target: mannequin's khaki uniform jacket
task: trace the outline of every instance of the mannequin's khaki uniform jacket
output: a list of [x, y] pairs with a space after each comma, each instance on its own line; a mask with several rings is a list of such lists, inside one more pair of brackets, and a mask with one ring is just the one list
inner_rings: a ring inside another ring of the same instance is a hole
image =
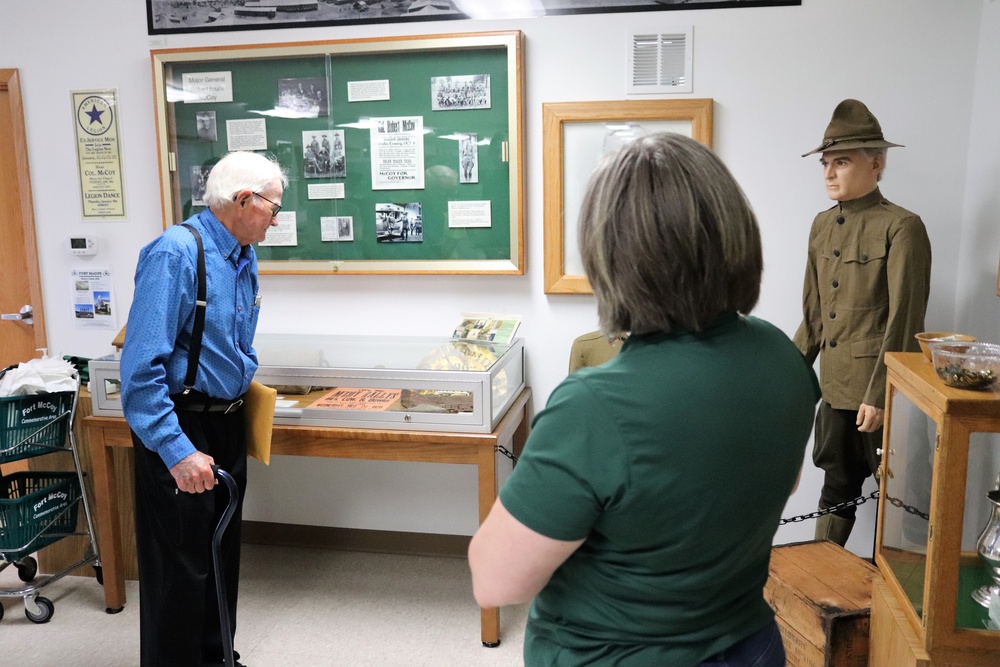
[[857, 410], [861, 403], [884, 408], [886, 382], [885, 353], [889, 351], [917, 351], [919, 347], [913, 336], [923, 330], [930, 285], [931, 249], [924, 225], [917, 215], [887, 201], [877, 189], [860, 199], [840, 203], [816, 216], [809, 236], [808, 259], [803, 292], [803, 320], [793, 340], [810, 364], [820, 352], [820, 381], [823, 397], [834, 409]]

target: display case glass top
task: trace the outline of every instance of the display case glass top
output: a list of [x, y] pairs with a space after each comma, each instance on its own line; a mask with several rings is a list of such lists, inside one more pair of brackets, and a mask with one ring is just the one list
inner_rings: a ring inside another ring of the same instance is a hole
[[[279, 391], [274, 423], [296, 425], [394, 428], [412, 430], [442, 430], [464, 432], [491, 432], [524, 386], [523, 342], [519, 339], [506, 343], [437, 337], [270, 334], [257, 334], [254, 343], [260, 365], [254, 379]], [[90, 362], [95, 415], [122, 415], [121, 405], [116, 389], [119, 376], [117, 358], [109, 357]]]
[[262, 333], [255, 336], [254, 345], [261, 366], [297, 368], [332, 367], [338, 368], [449, 371], [464, 370], [487, 371], [517, 343], [501, 344], [485, 341], [458, 340], [442, 337], [368, 336], [347, 335]]

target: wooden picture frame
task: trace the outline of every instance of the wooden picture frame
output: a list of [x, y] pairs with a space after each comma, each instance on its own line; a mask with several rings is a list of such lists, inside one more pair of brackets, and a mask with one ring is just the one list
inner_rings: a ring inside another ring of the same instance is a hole
[[543, 109], [544, 233], [544, 290], [546, 294], [592, 294], [592, 289], [583, 271], [576, 245], [576, 220], [582, 196], [589, 176], [602, 154], [621, 144], [619, 133], [671, 131], [687, 135], [708, 146], [712, 145], [713, 100], [709, 97], [677, 100], [654, 100], [544, 103]]
[[205, 179], [213, 164], [230, 150], [256, 150], [276, 158], [289, 174], [275, 235], [257, 246], [260, 274], [524, 274], [522, 39], [520, 31], [489, 32], [163, 50], [151, 50], [164, 229], [202, 211]]

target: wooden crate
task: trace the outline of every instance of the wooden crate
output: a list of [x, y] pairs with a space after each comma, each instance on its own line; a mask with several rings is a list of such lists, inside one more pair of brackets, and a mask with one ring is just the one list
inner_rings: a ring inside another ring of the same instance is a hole
[[816, 541], [778, 546], [772, 549], [769, 578], [765, 588], [765, 598], [775, 611], [786, 651], [788, 667], [867, 667], [868, 661], [871, 591], [877, 568], [831, 541]]

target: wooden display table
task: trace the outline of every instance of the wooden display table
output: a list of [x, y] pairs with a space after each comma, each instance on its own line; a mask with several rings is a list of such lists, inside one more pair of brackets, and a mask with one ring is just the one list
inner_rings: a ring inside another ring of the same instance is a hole
[[[495, 430], [489, 434], [275, 425], [272, 438], [271, 453], [277, 455], [462, 464], [476, 465], [478, 469], [479, 509], [480, 523], [485, 519], [497, 497], [498, 490], [496, 456], [497, 448], [502, 446], [516, 455], [522, 450], [528, 433], [530, 388], [524, 388]], [[120, 610], [125, 603], [123, 548], [134, 549], [134, 544], [123, 545], [123, 535], [132, 531], [123, 531], [118, 484], [127, 471], [118, 472], [114, 454], [116, 448], [130, 448], [132, 444], [129, 428], [123, 418], [89, 416], [83, 419], [83, 427], [91, 449], [96, 514], [100, 525], [99, 544], [104, 576], [105, 600], [109, 614]], [[499, 609], [481, 609], [481, 639], [484, 645], [493, 646], [499, 644]]]

